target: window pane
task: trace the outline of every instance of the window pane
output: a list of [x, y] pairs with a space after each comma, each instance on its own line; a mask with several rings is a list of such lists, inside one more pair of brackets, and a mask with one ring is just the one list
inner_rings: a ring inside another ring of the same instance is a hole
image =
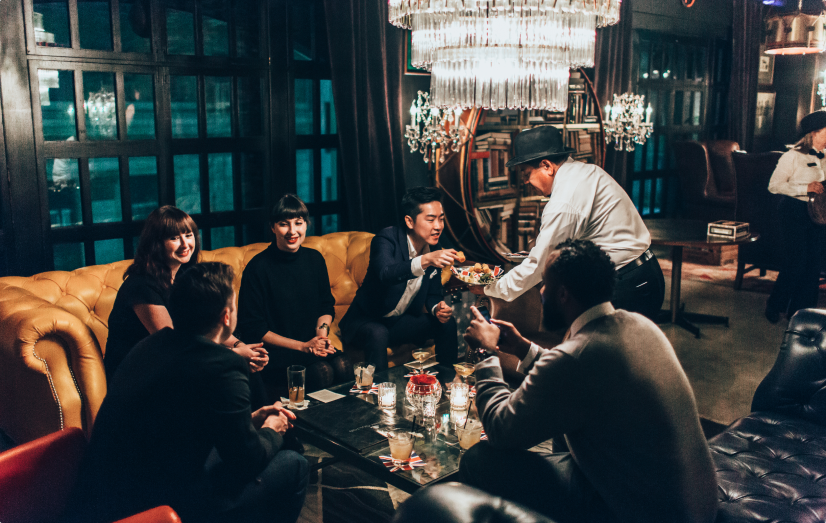
[[272, 240], [270, 230], [266, 224], [258, 223], [251, 224], [244, 224], [242, 228], [242, 237], [243, 245], [248, 245], [258, 243], [268, 242]]
[[124, 73], [124, 84], [126, 107], [127, 139], [155, 139], [154, 99], [153, 80], [151, 75], [133, 74]]
[[51, 227], [59, 227], [82, 224], [79, 172], [77, 159], [48, 159], [46, 163], [46, 171], [49, 205]]
[[322, 235], [340, 231], [339, 230], [339, 215], [323, 215], [322, 219], [321, 233]]
[[84, 104], [87, 138], [91, 140], [100, 140], [115, 139], [117, 135], [117, 114], [115, 96], [114, 73], [83, 71]]
[[314, 194], [313, 171], [313, 151], [308, 149], [296, 150], [296, 170], [297, 196], [307, 203], [312, 203]]
[[69, 25], [69, 21], [68, 6], [66, 1], [43, 0], [33, 0], [33, 23], [36, 45], [47, 47], [71, 47]]
[[167, 53], [173, 55], [195, 55], [194, 30], [194, 8], [192, 0], [171, 0], [166, 3], [173, 6], [167, 8], [166, 12], [167, 32]]
[[179, 155], [173, 157], [176, 201], [176, 206], [182, 210], [190, 214], [201, 213], [199, 155]]
[[262, 80], [257, 77], [238, 77], [239, 126], [240, 136], [260, 136], [262, 133], [262, 106], [261, 102]]
[[259, 19], [257, 15], [260, 13], [260, 2], [257, 0], [235, 0], [233, 5], [236, 36], [236, 54], [240, 57], [258, 57], [260, 54], [259, 31]]
[[233, 192], [232, 153], [220, 153], [218, 154], [208, 154], [208, 160], [209, 182], [210, 191], [209, 195], [211, 212], [234, 210], [233, 197]]
[[662, 170], [666, 168], [665, 162], [666, 158], [666, 135], [660, 135], [659, 138], [658, 152], [657, 169]]
[[321, 172], [322, 194], [322, 201], [334, 201], [339, 199], [338, 188], [338, 158], [337, 149], [321, 149]]
[[78, 20], [78, 26], [81, 48], [98, 50], [113, 51], [111, 24], [111, 15], [109, 1], [105, 0], [78, 0], [77, 4]]
[[124, 260], [124, 244], [122, 239], [109, 239], [109, 240], [94, 241], [95, 257], [95, 263], [99, 265], [117, 262]]
[[313, 130], [312, 79], [295, 79], [295, 104], [296, 134], [312, 134]]
[[197, 88], [196, 76], [171, 76], [170, 84], [171, 110], [172, 134], [173, 138], [198, 138]]
[[313, 60], [313, 36], [314, 22], [313, 3], [309, 2], [295, 2], [292, 7], [291, 33], [293, 45], [293, 58], [296, 60]]
[[211, 249], [213, 250], [225, 247], [234, 246], [235, 244], [235, 230], [234, 226], [229, 226], [225, 227], [215, 228], [211, 229]]
[[119, 168], [119, 158], [89, 158], [90, 187], [91, 191], [92, 217], [94, 223], [117, 222], [123, 219], [122, 213]]
[[651, 212], [651, 205], [652, 183], [652, 179], [644, 180], [644, 187], [642, 209], [640, 214], [643, 216], [649, 215]]
[[55, 270], [64, 271], [71, 271], [81, 267], [85, 266], [85, 255], [83, 243], [65, 243], [61, 244], [53, 244], [54, 265]]
[[264, 174], [263, 155], [256, 153], [242, 153], [240, 156], [240, 165], [242, 189], [242, 208], [246, 209], [259, 208], [264, 206], [264, 188], [263, 184]]
[[657, 178], [655, 181], [656, 186], [654, 198], [654, 206], [653, 213], [659, 213], [662, 211], [663, 199], [663, 192], [664, 178]]
[[119, 16], [120, 20], [121, 45], [123, 52], [130, 52], [149, 53], [151, 50], [150, 40], [151, 36], [151, 23], [148, 3], [142, 0], [119, 0], [120, 4]]
[[634, 153], [634, 172], [641, 172], [643, 167], [642, 166], [642, 147], [636, 146]]
[[674, 110], [673, 125], [678, 126], [683, 125], [683, 108], [684, 92], [680, 91], [676, 91], [674, 95]]
[[694, 126], [700, 125], [702, 106], [702, 91], [695, 91], [693, 99], [694, 103], [692, 117], [692, 122]]
[[132, 217], [133, 222], [145, 219], [154, 209], [158, 207], [158, 192], [157, 163], [155, 157], [133, 157], [129, 159], [129, 181], [131, 201]]
[[337, 132], [336, 127], [336, 121], [331, 80], [320, 80], [320, 87], [321, 134], [334, 134]]
[[74, 94], [74, 73], [70, 71], [38, 70], [39, 90], [44, 140], [62, 141], [76, 138], [76, 131]]
[[641, 180], [634, 180], [632, 183], [632, 189], [631, 198], [634, 204], [639, 212], [640, 206], [640, 199]]
[[228, 45], [228, 21], [227, 0], [201, 0], [202, 27], [203, 37], [204, 55], [211, 56], [228, 56], [229, 52]]
[[227, 137], [231, 136], [231, 78], [227, 77], [204, 77], [205, 88], [207, 131], [207, 137]]

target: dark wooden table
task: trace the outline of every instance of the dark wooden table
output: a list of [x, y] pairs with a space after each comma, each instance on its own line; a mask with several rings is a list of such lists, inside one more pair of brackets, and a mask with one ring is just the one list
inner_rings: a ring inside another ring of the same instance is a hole
[[684, 307], [680, 301], [683, 247], [707, 247], [719, 245], [737, 245], [757, 241], [760, 234], [754, 234], [737, 240], [708, 238], [707, 233], [708, 222], [696, 220], [668, 219], [650, 219], [644, 221], [652, 237], [652, 245], [670, 246], [672, 263], [670, 311], [662, 311], [660, 322], [668, 322], [681, 326], [699, 338], [701, 330], [693, 323], [723, 324], [728, 327], [729, 317], [684, 312]]

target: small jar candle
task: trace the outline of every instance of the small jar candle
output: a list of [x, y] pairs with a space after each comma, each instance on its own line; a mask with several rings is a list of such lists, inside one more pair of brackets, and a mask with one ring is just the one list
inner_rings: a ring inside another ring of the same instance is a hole
[[450, 400], [451, 409], [466, 409], [469, 401], [469, 386], [465, 383], [454, 383], [451, 389]]
[[451, 409], [450, 414], [451, 421], [454, 425], [454, 427], [458, 426], [462, 426], [466, 423], [468, 413], [467, 410], [461, 409]]
[[396, 388], [395, 383], [387, 382], [378, 384], [378, 406], [382, 409], [391, 409], [395, 408], [396, 402]]

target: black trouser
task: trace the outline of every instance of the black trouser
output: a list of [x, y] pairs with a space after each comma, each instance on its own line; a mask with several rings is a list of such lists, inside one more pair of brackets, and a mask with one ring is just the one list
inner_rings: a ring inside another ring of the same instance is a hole
[[306, 367], [305, 378], [306, 392], [313, 392], [353, 379], [352, 363], [341, 351], [322, 357], [311, 354], [289, 349], [273, 347], [267, 347], [269, 354], [269, 362], [259, 374], [266, 390], [269, 403], [277, 401], [282, 397], [286, 397], [287, 389], [287, 368], [292, 365], [300, 365]]
[[822, 247], [824, 242], [824, 227], [813, 223], [808, 215], [807, 203], [787, 196], [779, 201], [779, 216], [783, 230], [783, 244], [784, 253], [782, 266], [767, 304], [767, 309], [787, 313], [789, 317], [800, 309], [816, 307], [818, 302]]
[[598, 493], [578, 467], [569, 453], [553, 453], [506, 449], [497, 449], [484, 440], [469, 449], [462, 457], [460, 463], [460, 481], [495, 495], [523, 505], [543, 514], [560, 523], [611, 523], [617, 520]]
[[367, 361], [379, 370], [388, 368], [387, 348], [406, 343], [414, 343], [421, 344], [430, 339], [435, 339], [436, 357], [440, 364], [450, 367], [458, 360], [458, 341], [457, 324], [452, 316], [444, 325], [435, 317], [429, 314], [415, 316], [405, 313], [398, 317], [384, 318], [369, 321], [361, 325], [349, 342], [365, 351]]
[[635, 267], [624, 267], [616, 271], [617, 275], [612, 303], [616, 308], [639, 313], [653, 320], [658, 316], [664, 300], [665, 288], [664, 277], [656, 257], [652, 254], [650, 259]]

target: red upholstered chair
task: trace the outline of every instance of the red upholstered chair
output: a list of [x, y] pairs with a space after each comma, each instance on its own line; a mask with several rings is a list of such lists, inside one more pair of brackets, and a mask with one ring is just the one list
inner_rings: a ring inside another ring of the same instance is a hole
[[[76, 481], [79, 466], [86, 447], [86, 441], [81, 429], [72, 427], [34, 440], [0, 453], [0, 522], [29, 523], [45, 523], [59, 521]], [[180, 523], [180, 517], [169, 507], [159, 507], [125, 519], [118, 523]]]

